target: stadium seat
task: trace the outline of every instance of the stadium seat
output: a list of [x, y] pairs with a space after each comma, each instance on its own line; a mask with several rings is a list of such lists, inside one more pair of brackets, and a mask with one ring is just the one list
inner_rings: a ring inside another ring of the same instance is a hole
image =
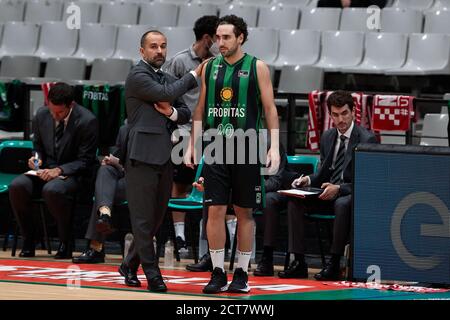
[[68, 29], [63, 21], [48, 21], [41, 24], [41, 28], [38, 49], [34, 54], [45, 61], [50, 57], [67, 57], [72, 55], [76, 50], [78, 38], [78, 30], [74, 29]]
[[218, 5], [222, 5], [226, 4], [230, 2], [230, 0], [194, 0], [191, 2], [196, 3], [202, 3]]
[[420, 75], [443, 74], [450, 74], [450, 36], [446, 34], [410, 34], [409, 45], [407, 60], [403, 67], [387, 71], [386, 74], [391, 75]]
[[280, 68], [285, 65], [312, 65], [318, 61], [320, 54], [320, 41], [321, 35], [320, 31], [308, 30], [279, 30], [280, 38], [280, 45], [279, 54], [274, 64], [275, 67]]
[[408, 41], [408, 37], [406, 34], [392, 33], [367, 33], [365, 36], [365, 55], [362, 63], [357, 66], [344, 68], [340, 71], [356, 73], [383, 73], [387, 70], [394, 68], [401, 68], [404, 64], [406, 60]]
[[248, 27], [256, 27], [258, 16], [258, 7], [244, 4], [233, 3], [231, 4], [226, 4], [219, 6], [220, 16], [223, 16], [233, 14], [237, 15], [243, 18], [246, 23]]
[[365, 32], [378, 31], [378, 29], [369, 29], [367, 24], [368, 18], [371, 15], [367, 13], [367, 8], [344, 8], [342, 11], [341, 21], [340, 26], [340, 30], [345, 31], [354, 31]]
[[324, 74], [323, 69], [312, 66], [283, 66], [281, 70], [280, 78], [278, 88], [278, 93], [283, 93], [306, 94], [314, 90], [321, 90], [323, 87]]
[[433, 6], [430, 10], [434, 11], [439, 10], [450, 10], [450, 0], [436, 0]]
[[4, 24], [3, 37], [0, 49], [0, 58], [6, 55], [32, 55], [36, 50], [37, 45], [38, 41], [39, 29], [39, 25], [33, 23], [23, 22], [11, 21]]
[[142, 3], [140, 6], [139, 24], [144, 25], [152, 25], [160, 27], [173, 26], [177, 26], [178, 6], [175, 4], [155, 2], [150, 3]]
[[299, 8], [291, 7], [274, 6], [269, 7], [260, 7], [259, 12], [258, 27], [262, 27], [280, 29], [298, 29], [298, 26], [300, 13]]
[[30, 56], [22, 56], [17, 55], [13, 56], [3, 56], [2, 61], [0, 68], [0, 77], [15, 79], [20, 79], [26, 77], [38, 77], [40, 69], [40, 60], [38, 57]]
[[26, 6], [25, 12], [24, 21], [30, 22], [41, 23], [45, 21], [61, 21], [62, 15], [63, 3], [58, 1], [36, 0], [28, 0]]
[[195, 36], [192, 27], [163, 27], [158, 29], [167, 37], [167, 44], [168, 42], [167, 51], [167, 61], [177, 53], [191, 46], [195, 40]]
[[188, 27], [192, 28], [192, 27], [197, 19], [205, 15], [217, 15], [218, 11], [218, 6], [212, 4], [202, 3], [188, 3], [190, 4], [180, 5], [179, 8], [178, 27]]
[[284, 6], [301, 8], [301, 9], [305, 8], [310, 4], [310, 0], [274, 0], [271, 4], [280, 6]]
[[326, 31], [322, 33], [322, 51], [320, 61], [314, 66], [323, 68], [327, 71], [339, 71], [339, 68], [356, 66], [360, 64], [362, 60], [364, 51], [364, 33], [360, 32], [346, 31]]
[[244, 3], [249, 5], [260, 6], [266, 6], [270, 4], [271, 0], [233, 0], [232, 3], [237, 4]]
[[315, 8], [311, 9], [307, 9], [302, 11], [300, 22], [300, 29], [307, 29], [324, 31], [329, 30], [338, 30], [340, 21], [341, 9], [339, 8]]
[[101, 5], [100, 19], [100, 23], [109, 23], [117, 25], [124, 24], [137, 24], [138, 18], [139, 6], [137, 3], [117, 2], [107, 2]]
[[438, 10], [436, 11], [429, 11], [425, 13], [425, 20], [424, 33], [445, 33], [450, 34], [450, 11], [446, 10]]
[[244, 52], [246, 52], [262, 60], [269, 65], [273, 65], [278, 55], [279, 38], [279, 34], [278, 30], [266, 28], [248, 28], [248, 38], [243, 47]]
[[76, 5], [80, 7], [80, 12], [81, 14], [80, 19], [81, 24], [88, 23], [98, 23], [99, 21], [100, 7], [100, 3], [83, 1], [68, 1], [70, 2], [65, 2], [63, 13], [63, 21], [67, 21], [65, 20], [70, 16], [67, 12], [67, 8], [72, 4]]
[[147, 31], [152, 29], [156, 29], [156, 27], [145, 25], [122, 25], [118, 27], [118, 32], [116, 48], [113, 58], [123, 59], [127, 59], [132, 60], [136, 62], [141, 58], [139, 50], [141, 36]]
[[448, 135], [447, 128], [449, 120], [449, 114], [425, 114], [420, 142], [420, 145], [425, 146], [441, 146], [448, 147]]
[[114, 85], [112, 84], [124, 83], [128, 74], [130, 70], [133, 65], [133, 61], [125, 59], [103, 58], [98, 58], [93, 61], [91, 73], [90, 80], [95, 81], [107, 82], [109, 84]]
[[61, 81], [77, 80], [81, 80], [85, 79], [86, 60], [85, 59], [70, 57], [59, 57], [55, 58], [49, 58], [47, 62], [44, 76], [47, 78], [55, 78], [63, 80]]
[[421, 33], [423, 24], [423, 15], [421, 11], [416, 10], [412, 9], [398, 8], [384, 8], [381, 13], [381, 32], [407, 33]]
[[393, 7], [405, 8], [409, 8], [419, 10], [425, 10], [431, 8], [434, 2], [434, 0], [397, 0], [393, 3]]
[[78, 49], [74, 55], [76, 57], [86, 59], [88, 64], [91, 64], [94, 59], [102, 57], [105, 58], [111, 57], [114, 53], [116, 40], [117, 27], [112, 25], [87, 23], [82, 25], [80, 31], [80, 37]]
[[0, 4], [0, 23], [3, 23], [9, 21], [23, 21], [24, 16], [25, 2], [26, 1], [21, 0], [17, 0], [15, 1], [1, 1]]

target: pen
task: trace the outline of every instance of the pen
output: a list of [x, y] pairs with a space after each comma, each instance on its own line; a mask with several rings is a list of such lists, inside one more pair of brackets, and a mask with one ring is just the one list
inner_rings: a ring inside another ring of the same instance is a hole
[[[301, 174], [299, 178], [297, 179], [301, 184], [301, 180], [304, 175], [305, 174]], [[299, 186], [297, 183], [296, 186]]]
[[37, 152], [35, 153], [34, 162], [34, 169], [37, 170], [39, 169], [39, 157]]

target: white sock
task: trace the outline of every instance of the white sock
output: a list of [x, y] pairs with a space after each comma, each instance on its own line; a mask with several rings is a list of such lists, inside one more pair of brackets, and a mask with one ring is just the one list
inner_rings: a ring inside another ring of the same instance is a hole
[[242, 268], [244, 272], [248, 273], [248, 267], [252, 252], [253, 251], [247, 252], [242, 252], [238, 250], [237, 249], [238, 263], [237, 268]]
[[224, 271], [225, 271], [224, 266], [224, 262], [225, 252], [224, 248], [216, 250], [210, 249], [209, 250], [211, 256], [213, 267], [214, 270], [216, 267], [220, 268]]
[[185, 240], [185, 223], [183, 222], [175, 222], [174, 224], [175, 232], [175, 236], [178, 237], [178, 236], [182, 238], [182, 240]]

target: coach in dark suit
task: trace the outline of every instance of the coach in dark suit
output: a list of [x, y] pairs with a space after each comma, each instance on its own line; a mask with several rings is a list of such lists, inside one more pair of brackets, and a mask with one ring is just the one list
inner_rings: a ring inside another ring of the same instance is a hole
[[130, 273], [135, 273], [141, 263], [148, 282], [148, 289], [152, 291], [166, 291], [167, 289], [162, 279], [153, 245], [153, 237], [157, 232], [163, 220], [170, 194], [172, 183], [172, 173], [171, 152], [172, 148], [171, 135], [177, 124], [183, 124], [188, 122], [191, 114], [189, 109], [180, 97], [189, 90], [197, 86], [197, 74], [201, 69], [201, 65], [178, 80], [161, 71], [161, 67], [165, 61], [167, 43], [166, 38], [160, 31], [149, 31], [142, 36], [140, 52], [143, 59], [129, 72], [125, 85], [126, 106], [130, 130], [128, 135], [126, 170], [125, 179], [132, 227], [135, 241], [125, 262], [129, 269]]
[[288, 203], [289, 251], [295, 254], [295, 259], [290, 265], [288, 269], [279, 273], [280, 278], [308, 278], [308, 273], [307, 265], [304, 258], [304, 235], [305, 213], [324, 212], [334, 213], [335, 217], [331, 251], [332, 255], [331, 259], [325, 268], [314, 277], [319, 280], [337, 280], [340, 275], [340, 259], [344, 252], [350, 229], [352, 182], [352, 151], [358, 143], [376, 143], [377, 141], [373, 133], [354, 124], [354, 103], [351, 94], [343, 91], [336, 91], [330, 95], [327, 101], [328, 109], [335, 127], [324, 132], [321, 138], [320, 152], [321, 160], [321, 166], [317, 173], [294, 180], [293, 187], [310, 186], [324, 189], [323, 193], [317, 198], [307, 198], [303, 199], [291, 198]]
[[[72, 87], [64, 83], [58, 83], [50, 89], [48, 96], [48, 107], [44, 107], [38, 110], [33, 120], [33, 147], [39, 158], [39, 169], [36, 176], [22, 175], [12, 181], [9, 194], [12, 208], [24, 239], [24, 243], [20, 257], [31, 257], [35, 256], [34, 229], [31, 217], [31, 198], [42, 196], [50, 212], [56, 220], [60, 244], [55, 258], [60, 259], [72, 258], [71, 233], [71, 211], [72, 201], [67, 196], [74, 195], [78, 188], [83, 177], [88, 177], [95, 162], [98, 136], [98, 125], [97, 120], [91, 112], [73, 101], [74, 96]], [[28, 160], [29, 169], [34, 169], [34, 156]]]

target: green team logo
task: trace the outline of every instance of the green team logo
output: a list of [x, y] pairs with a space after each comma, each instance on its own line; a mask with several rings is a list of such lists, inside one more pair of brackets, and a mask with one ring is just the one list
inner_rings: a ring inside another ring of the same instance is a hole
[[230, 138], [233, 136], [234, 132], [234, 128], [232, 124], [229, 123], [225, 125], [221, 124], [219, 124], [217, 128], [218, 132], [218, 134], [225, 136], [226, 138]]

